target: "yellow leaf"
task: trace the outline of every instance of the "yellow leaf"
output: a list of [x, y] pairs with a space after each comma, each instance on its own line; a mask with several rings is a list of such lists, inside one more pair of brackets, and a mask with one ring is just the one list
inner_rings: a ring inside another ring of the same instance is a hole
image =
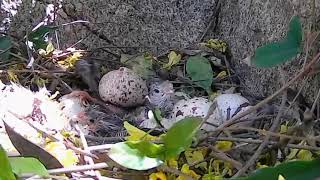
[[[188, 163], [188, 164], [192, 164], [203, 161], [204, 159], [204, 154], [202, 149], [195, 150], [189, 149], [184, 152], [186, 159]], [[201, 162], [203, 163], [198, 164], [195, 166], [196, 168], [201, 167], [205, 169], [206, 169], [207, 165], [207, 163], [205, 162]]]
[[297, 158], [301, 160], [308, 160], [309, 161], [313, 159], [312, 154], [309, 150], [305, 150], [303, 149], [299, 151], [297, 155]]
[[167, 166], [168, 166], [172, 168], [178, 169], [178, 161], [176, 159], [172, 158], [166, 161]]
[[153, 173], [150, 175], [149, 176], [149, 180], [167, 180], [167, 178], [165, 174], [166, 173], [164, 173], [160, 171], [160, 172]]
[[[181, 173], [182, 172], [189, 175], [190, 176], [194, 179], [198, 179], [196, 180], [200, 179], [201, 176], [197, 174], [192, 170], [190, 170], [188, 165], [186, 164], [184, 164], [181, 169]], [[186, 180], [186, 177], [185, 176], [181, 176], [181, 175], [175, 180]]]
[[50, 41], [47, 46], [46, 49], [46, 55], [47, 55], [54, 51], [55, 48], [54, 47], [52, 42]]
[[142, 140], [140, 139], [147, 140], [155, 140], [159, 139], [158, 137], [149, 135], [149, 134], [133, 126], [127, 122], [125, 121], [124, 123], [124, 127], [127, 131], [129, 135], [127, 138], [127, 140], [133, 141]]
[[227, 43], [221, 40], [217, 39], [210, 39], [205, 43], [200, 43], [200, 45], [203, 45], [209, 48], [214, 49], [223, 53], [225, 53], [226, 52], [228, 47]]
[[82, 57], [82, 54], [79, 52], [76, 52], [72, 53], [72, 55], [68, 57], [64, 60], [65, 61], [58, 64], [62, 64], [66, 65], [67, 68], [71, 68], [75, 66], [75, 63], [80, 59], [78, 58]]
[[229, 141], [217, 141], [217, 142], [215, 146], [216, 148], [222, 151], [227, 151], [231, 149], [233, 143]]
[[299, 150], [297, 149], [291, 149], [289, 155], [286, 156], [286, 159], [291, 160], [289, 159], [294, 159], [296, 156]]
[[227, 174], [231, 176], [232, 175], [232, 171], [233, 167], [232, 166], [229, 162], [225, 162], [221, 160], [214, 160], [212, 164], [213, 166], [214, 174], [217, 175]]
[[172, 67], [173, 66], [177, 64], [181, 59], [181, 55], [176, 53], [177, 52], [172, 51], [168, 54], [168, 58], [169, 60], [167, 64], [163, 65], [163, 68], [170, 70]]
[[215, 77], [218, 78], [222, 78], [226, 76], [227, 76], [227, 72], [226, 71], [222, 71]]
[[209, 94], [209, 100], [213, 101], [218, 95], [219, 95], [221, 94], [217, 92], [213, 92]]
[[204, 176], [203, 174], [202, 180], [223, 180], [223, 177], [218, 175], [209, 174], [205, 174]]
[[267, 165], [261, 164], [259, 161], [257, 164], [257, 168], [264, 168], [269, 166]]
[[9, 69], [7, 72], [7, 76], [10, 81], [17, 82], [19, 81], [18, 77], [15, 73], [15, 72]]
[[37, 86], [41, 87], [45, 86], [45, 84], [49, 82], [48, 79], [42, 79], [42, 78], [38, 76], [34, 76], [31, 80], [31, 82], [36, 84]]
[[45, 149], [49, 152], [65, 167], [69, 167], [77, 164], [78, 160], [78, 158], [75, 153], [71, 150], [70, 149], [66, 149], [65, 145], [59, 142], [49, 142], [45, 147]]
[[281, 125], [280, 128], [280, 133], [282, 133], [282, 134], [287, 132], [288, 130], [288, 122], [286, 122], [286, 124]]
[[281, 174], [278, 176], [278, 180], [285, 180], [285, 179]]

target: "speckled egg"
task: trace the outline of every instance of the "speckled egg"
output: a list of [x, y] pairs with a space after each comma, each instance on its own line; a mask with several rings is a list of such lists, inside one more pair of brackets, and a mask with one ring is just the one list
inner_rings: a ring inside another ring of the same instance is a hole
[[124, 107], [133, 107], [141, 105], [145, 102], [145, 98], [148, 92], [147, 86], [145, 81], [140, 77], [136, 73], [129, 69], [124, 67], [122, 67], [117, 70], [111, 71], [102, 77], [99, 83], [99, 93], [102, 100]]
[[[223, 123], [231, 118], [236, 115], [240, 113], [245, 111], [251, 107], [249, 101], [245, 98], [242, 96], [238, 94], [221, 94], [215, 98], [214, 103], [216, 103], [216, 108], [210, 116], [207, 122], [212, 124], [219, 125]], [[215, 129], [215, 127], [207, 124], [204, 124], [202, 129], [211, 130]]]
[[174, 123], [183, 119], [186, 117], [190, 116], [197, 117], [195, 116], [204, 118], [207, 114], [212, 102], [205, 98], [200, 97], [196, 97], [191, 99], [185, 100], [181, 100], [176, 103], [170, 116], [170, 119], [163, 121], [162, 124], [163, 124], [165, 128], [170, 128]]

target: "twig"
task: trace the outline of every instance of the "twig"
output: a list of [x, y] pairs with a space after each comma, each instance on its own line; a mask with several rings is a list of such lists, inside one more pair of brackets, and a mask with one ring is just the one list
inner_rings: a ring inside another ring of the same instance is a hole
[[235, 121], [255, 111], [276, 97], [280, 94], [296, 81], [300, 78], [306, 75], [313, 66], [318, 60], [320, 56], [320, 52], [318, 52], [308, 64], [305, 68], [301, 70], [298, 74], [287, 83], [284, 85], [277, 91], [273, 94], [269, 96], [265, 99], [260, 102], [254, 106], [253, 106], [247, 110], [241, 113], [240, 113], [233, 117], [229, 120], [218, 127], [219, 130], [220, 128], [220, 131], [216, 131], [208, 133], [207, 137], [203, 138], [205, 139], [200, 140], [200, 142], [209, 137], [216, 134], [216, 133], [220, 134], [224, 127], [227, 127]]
[[[209, 138], [209, 142], [212, 139], [214, 141], [224, 141], [241, 142], [253, 144], [259, 144], [263, 142], [262, 140], [258, 139], [251, 139], [243, 138], [225, 137], [217, 137], [215, 138]], [[289, 148], [298, 149], [302, 149], [314, 151], [319, 151], [320, 149], [320, 147], [316, 147], [305, 145], [289, 144], [285, 145]], [[273, 145], [278, 143], [279, 142], [272, 141], [268, 141], [269, 144]]]
[[315, 99], [314, 100], [313, 104], [310, 111], [311, 112], [313, 113], [315, 109], [320, 96], [320, 89], [319, 89]]
[[236, 131], [243, 130], [254, 131], [259, 133], [263, 135], [268, 135], [276, 137], [292, 139], [292, 140], [303, 141], [315, 141], [320, 142], [320, 141], [319, 137], [302, 137], [292, 136], [284, 134], [277, 133], [260, 129], [249, 127], [226, 127], [228, 128], [217, 129], [212, 132], [218, 132], [223, 130]]
[[226, 154], [215, 147], [211, 145], [209, 145], [209, 148], [212, 149], [213, 152], [211, 153], [215, 154], [212, 156], [214, 156], [218, 159], [229, 162], [230, 164], [238, 170], [240, 170], [243, 165], [241, 165], [243, 164], [227, 156]]
[[176, 169], [168, 167], [168, 166], [163, 165], [157, 168], [165, 172], [167, 172], [180, 176], [184, 176], [186, 180], [193, 180], [193, 178], [189, 175], [182, 172]]
[[[80, 125], [76, 125], [76, 129], [77, 129], [80, 135], [80, 137], [84, 150], [85, 151], [89, 153], [90, 153], [92, 152], [88, 151], [88, 145], [86, 140], [85, 137], [84, 133], [82, 132], [79, 126]], [[91, 165], [94, 165], [94, 162], [92, 158], [88, 156], [84, 156], [85, 161]], [[99, 171], [93, 171], [98, 180], [101, 180], [101, 175]]]
[[79, 172], [91, 170], [101, 169], [109, 167], [106, 163], [96, 163], [98, 164], [90, 165], [86, 165], [71, 167], [65, 168], [61, 168], [48, 170], [48, 173], [51, 174], [60, 174], [64, 173]]
[[[255, 163], [256, 159], [259, 157], [263, 150], [267, 145], [270, 137], [272, 136], [268, 135], [267, 135], [263, 141], [255, 152], [249, 160], [244, 166], [244, 167], [239, 170], [233, 177], [237, 177], [243, 175], [251, 165]], [[286, 104], [287, 95], [285, 92], [282, 97], [282, 101], [280, 107], [280, 109], [277, 116], [271, 126], [270, 131], [273, 132], [277, 130], [279, 123], [280, 125], [280, 118], [283, 112], [284, 112], [285, 102]]]

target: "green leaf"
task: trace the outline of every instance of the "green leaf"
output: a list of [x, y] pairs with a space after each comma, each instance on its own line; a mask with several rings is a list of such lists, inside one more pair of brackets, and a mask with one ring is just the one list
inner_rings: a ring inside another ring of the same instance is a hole
[[317, 160], [309, 161], [293, 161], [285, 163], [283, 163], [277, 166], [273, 167], [269, 167], [260, 169], [255, 172], [247, 177], [242, 178], [238, 178], [238, 179], [245, 180], [257, 180], [255, 179], [264, 180], [273, 180], [273, 179], [277, 180], [280, 175], [284, 177], [287, 180], [307, 180], [316, 179], [320, 177], [320, 159], [315, 159]]
[[12, 169], [9, 162], [8, 158], [5, 151], [4, 150], [0, 144], [0, 180], [14, 180], [16, 179], [12, 171]]
[[[12, 44], [11, 39], [9, 36], [4, 36], [0, 37], [0, 61], [7, 61], [9, 59], [10, 53], [10, 49]], [[2, 52], [5, 51], [7, 52]]]
[[24, 174], [32, 174], [42, 176], [47, 176], [49, 175], [46, 168], [45, 167], [39, 160], [31, 157], [10, 157], [9, 160], [12, 167], [14, 173], [18, 175], [18, 176]]
[[298, 16], [294, 16], [291, 20], [289, 25], [289, 29], [285, 38], [284, 39], [277, 42], [272, 42], [265, 45], [256, 49], [255, 54], [252, 58], [251, 61], [252, 64], [258, 67], [272, 67], [285, 62], [289, 60], [296, 55], [301, 52], [302, 34], [302, 29], [300, 20]]
[[185, 149], [189, 148], [192, 142], [193, 138], [198, 130], [200, 126], [202, 119], [198, 117], [187, 117], [177, 122], [171, 127], [163, 138], [164, 145], [165, 149], [166, 159], [169, 159], [175, 157], [185, 150]]
[[53, 32], [59, 28], [55, 26], [42, 26], [37, 29], [29, 34], [28, 37], [28, 41], [29, 41], [33, 42], [35, 50], [42, 49], [46, 50], [47, 46], [48, 46], [48, 42], [46, 41], [46, 37], [49, 33]]
[[137, 149], [131, 147], [125, 142], [121, 142], [113, 145], [108, 153], [108, 156], [114, 161], [121, 165], [127, 168], [137, 170], [147, 170], [158, 166], [164, 163], [162, 160], [158, 158], [151, 158], [146, 156], [141, 152]]
[[152, 68], [153, 63], [152, 58], [150, 58], [146, 55], [142, 55], [138, 56], [134, 55], [121, 54], [120, 62], [125, 64], [132, 70], [140, 76], [145, 79], [148, 79], [154, 75], [155, 75], [155, 73]]
[[164, 147], [163, 145], [159, 145], [152, 143], [148, 141], [127, 141], [126, 144], [132, 148], [135, 149], [139, 150], [142, 154], [148, 157], [153, 158], [158, 158], [163, 159]]
[[191, 78], [194, 83], [200, 87], [201, 87], [207, 91], [207, 92], [211, 92], [211, 85], [213, 81], [213, 71], [209, 62], [207, 58], [203, 57], [198, 55], [199, 56], [193, 56], [188, 58], [187, 60], [186, 69], [187, 73]]

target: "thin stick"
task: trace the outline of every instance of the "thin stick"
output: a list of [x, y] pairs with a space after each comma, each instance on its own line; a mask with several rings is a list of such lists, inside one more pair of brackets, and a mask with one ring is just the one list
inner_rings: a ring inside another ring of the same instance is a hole
[[194, 180], [191, 176], [180, 171], [176, 169], [168, 167], [168, 166], [163, 165], [157, 168], [161, 170], [162, 170], [162, 171], [171, 173], [179, 176], [183, 176], [186, 180]]
[[[268, 142], [271, 136], [269, 135], [268, 134], [255, 152], [249, 160], [245, 165], [245, 166], [238, 171], [233, 177], [238, 177], [244, 174], [250, 166], [255, 163], [256, 159], [259, 157], [263, 150], [268, 144]], [[272, 132], [276, 131], [277, 128], [280, 123], [280, 118], [283, 112], [284, 112], [285, 102], [286, 104], [287, 95], [285, 92], [282, 97], [282, 101], [281, 104], [280, 109], [277, 116], [271, 126], [270, 131]]]
[[214, 156], [218, 159], [229, 162], [230, 164], [238, 170], [240, 170], [243, 165], [240, 162], [233, 159], [232, 159], [226, 155], [226, 154], [215, 147], [211, 145], [210, 144], [209, 148], [212, 149], [213, 153], [213, 157]]
[[[263, 141], [259, 139], [251, 139], [243, 138], [225, 137], [216, 137], [218, 138], [209, 138], [209, 142], [212, 139], [212, 140], [217, 141], [225, 141], [240, 142], [252, 144], [261, 144]], [[291, 144], [287, 144], [286, 147], [296, 149], [302, 149], [314, 151], [319, 151], [320, 149], [320, 147], [316, 147], [304, 145]], [[278, 144], [278, 142], [272, 141], [268, 141], [268, 143], [272, 145], [277, 144]]]
[[79, 172], [91, 170], [101, 169], [109, 167], [106, 163], [96, 163], [98, 164], [90, 165], [86, 165], [71, 167], [65, 168], [61, 168], [48, 170], [48, 173], [51, 174], [60, 174], [64, 173]]
[[[254, 106], [243, 112], [233, 117], [229, 120], [224, 123], [217, 128], [220, 129], [218, 132], [218, 134], [222, 132], [220, 131], [225, 127], [227, 127], [235, 121], [255, 111], [279, 95], [291, 85], [300, 78], [306, 75], [313, 66], [318, 60], [320, 56], [320, 52], [319, 51], [302, 71], [301, 71], [293, 78], [287, 83], [284, 85], [277, 91], [273, 94], [269, 96], [265, 99], [260, 102]], [[200, 142], [207, 138], [216, 134], [217, 132], [217, 131], [213, 131], [215, 132], [210, 132], [204, 139], [200, 140]]]

